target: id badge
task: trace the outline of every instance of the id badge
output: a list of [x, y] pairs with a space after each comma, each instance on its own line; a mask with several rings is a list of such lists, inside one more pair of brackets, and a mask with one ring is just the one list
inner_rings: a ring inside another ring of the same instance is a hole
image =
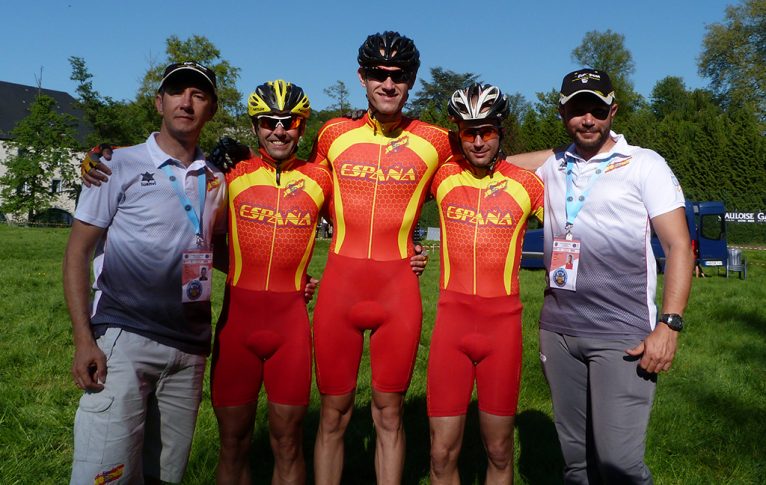
[[577, 271], [579, 263], [581, 245], [579, 239], [568, 239], [562, 236], [555, 236], [553, 242], [549, 278], [551, 287], [571, 291], [576, 291], [576, 287]]
[[185, 303], [205, 301], [209, 301], [212, 293], [213, 255], [211, 251], [204, 249], [191, 249], [184, 252], [182, 258], [182, 302]]

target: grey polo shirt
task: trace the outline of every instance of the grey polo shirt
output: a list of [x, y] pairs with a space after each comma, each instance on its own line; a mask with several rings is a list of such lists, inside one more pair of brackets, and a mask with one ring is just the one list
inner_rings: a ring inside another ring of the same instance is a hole
[[143, 144], [115, 150], [110, 165], [112, 172], [109, 182], [100, 186], [83, 189], [75, 214], [78, 220], [107, 230], [94, 258], [95, 292], [91, 322], [97, 335], [109, 326], [120, 327], [190, 353], [205, 354], [210, 350], [211, 328], [210, 302], [182, 304], [181, 277], [183, 251], [196, 247], [195, 231], [183, 205], [163, 167], [168, 166], [183, 188], [195, 210], [199, 212], [199, 177], [204, 177], [206, 191], [202, 221], [203, 238], [210, 248], [213, 233], [226, 231], [225, 183], [223, 174], [205, 161], [203, 153], [198, 148], [196, 159], [188, 168], [159, 149], [154, 132]]

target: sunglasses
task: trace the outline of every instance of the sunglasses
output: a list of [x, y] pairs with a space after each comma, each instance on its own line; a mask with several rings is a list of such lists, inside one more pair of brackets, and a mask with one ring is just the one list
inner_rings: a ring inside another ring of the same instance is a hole
[[266, 115], [257, 117], [257, 124], [259, 128], [271, 131], [275, 130], [280, 126], [286, 131], [292, 129], [299, 129], [303, 124], [304, 120], [302, 117], [294, 115], [292, 116], [280, 117], [264, 116]]
[[483, 141], [488, 141], [499, 137], [499, 128], [492, 126], [485, 126], [483, 127], [461, 129], [459, 133], [461, 140], [465, 142], [474, 142], [477, 136], [480, 136]]
[[611, 106], [605, 106], [593, 107], [586, 105], [576, 105], [566, 110], [566, 114], [570, 117], [578, 117], [583, 116], [589, 113], [595, 118], [599, 120], [605, 120], [609, 117], [611, 110]]
[[389, 76], [393, 82], [397, 84], [404, 83], [408, 83], [411, 79], [412, 75], [411, 71], [403, 70], [387, 70], [375, 67], [371, 68], [364, 68], [365, 78], [384, 83]]

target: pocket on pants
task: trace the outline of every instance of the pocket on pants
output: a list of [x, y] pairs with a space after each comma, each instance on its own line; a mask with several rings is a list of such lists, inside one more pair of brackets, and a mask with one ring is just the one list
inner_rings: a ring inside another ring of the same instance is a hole
[[115, 397], [107, 394], [101, 393], [87, 393], [82, 396], [75, 418], [74, 433], [74, 460], [92, 463], [102, 463], [106, 446], [110, 426], [111, 408]]

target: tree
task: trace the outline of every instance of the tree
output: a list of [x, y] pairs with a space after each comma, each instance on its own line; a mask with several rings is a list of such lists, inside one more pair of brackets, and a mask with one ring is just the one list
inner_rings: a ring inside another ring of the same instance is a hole
[[623, 114], [629, 114], [637, 108], [641, 101], [640, 96], [635, 91], [630, 77], [636, 69], [630, 52], [625, 46], [625, 37], [608, 29], [604, 32], [592, 31], [586, 33], [580, 45], [572, 51], [572, 60], [584, 66], [604, 71], [609, 75], [615, 89], [617, 99]]
[[559, 91], [554, 89], [550, 91], [537, 93], [538, 100], [533, 107], [527, 108], [522, 119], [522, 124], [518, 132], [518, 141], [509, 153], [525, 152], [551, 148], [569, 144], [570, 140], [559, 116], [558, 109]]
[[471, 73], [459, 73], [439, 67], [432, 67], [430, 71], [432, 82], [428, 82], [424, 79], [420, 80], [422, 88], [416, 93], [410, 109], [412, 115], [424, 121], [446, 127], [452, 126], [446, 110], [449, 100], [454, 91], [479, 82], [479, 75]]
[[335, 84], [323, 90], [325, 94], [337, 102], [332, 105], [327, 109], [336, 111], [338, 115], [345, 114], [351, 110], [351, 105], [349, 101], [350, 94], [345, 84], [342, 80], [338, 80]]
[[654, 115], [660, 120], [674, 113], [685, 112], [690, 109], [691, 100], [684, 83], [680, 77], [669, 76], [657, 82], [652, 91], [651, 100], [651, 109]]
[[79, 185], [75, 183], [77, 174], [71, 159], [77, 146], [75, 138], [75, 119], [70, 115], [58, 113], [54, 99], [45, 95], [39, 95], [29, 108], [29, 115], [20, 121], [13, 130], [10, 144], [16, 153], [3, 160], [7, 171], [0, 179], [0, 195], [3, 201], [1, 210], [16, 215], [25, 215], [30, 219], [36, 214], [50, 208], [55, 198], [59, 195], [51, 185], [52, 179], [57, 178], [62, 181], [62, 188], [74, 196]]
[[507, 95], [509, 102], [509, 115], [503, 122], [504, 137], [503, 139], [502, 148], [506, 154], [514, 154], [523, 151], [523, 139], [521, 135], [522, 125], [522, 121], [531, 106], [520, 93]]
[[699, 71], [701, 75], [710, 79], [713, 91], [720, 96], [726, 105], [734, 104], [738, 105], [751, 104], [762, 121], [766, 121], [766, 0], [744, 0], [741, 5], [727, 7], [724, 22], [709, 25], [703, 43], [703, 51], [699, 60]]
[[236, 89], [236, 82], [239, 77], [240, 69], [231, 65], [228, 61], [222, 58], [220, 50], [204, 36], [195, 35], [185, 41], [174, 35], [166, 40], [166, 58], [161, 62], [151, 61], [140, 87], [133, 108], [134, 125], [140, 125], [140, 131], [145, 134], [158, 129], [160, 118], [155, 109], [154, 100], [165, 66], [171, 63], [195, 60], [216, 72], [218, 99], [218, 113], [204, 128], [200, 140], [200, 146], [209, 151], [220, 137], [225, 134], [240, 139], [247, 139], [250, 131], [250, 124], [242, 98], [242, 94]]
[[92, 77], [83, 58], [73, 56], [68, 59], [73, 70], [70, 78], [78, 83], [76, 90], [77, 94], [77, 106], [84, 114], [84, 118], [90, 125], [92, 129], [86, 140], [87, 146], [94, 146], [101, 143], [108, 143], [116, 145], [130, 145], [142, 142], [147, 134], [138, 130], [140, 126], [134, 122], [132, 106], [128, 103], [116, 101], [108, 97], [103, 97], [94, 89], [91, 81]]

